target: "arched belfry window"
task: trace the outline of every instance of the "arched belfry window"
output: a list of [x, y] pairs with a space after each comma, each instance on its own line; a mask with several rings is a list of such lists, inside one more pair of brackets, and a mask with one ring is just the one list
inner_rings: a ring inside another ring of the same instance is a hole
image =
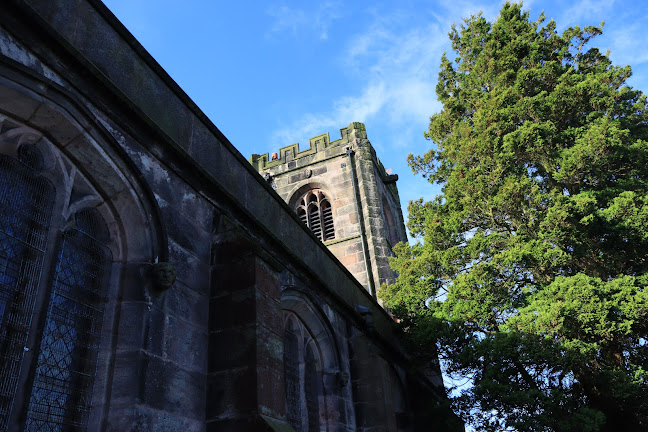
[[335, 238], [335, 234], [331, 204], [329, 200], [320, 189], [312, 189], [298, 199], [295, 210], [300, 218], [311, 230], [319, 239], [323, 241], [330, 240]]
[[[107, 290], [107, 282], [112, 262], [110, 234], [105, 221], [95, 206], [103, 202], [86, 179], [49, 143], [23, 144], [25, 127], [0, 118], [0, 431], [16, 430], [33, 431], [87, 431]], [[45, 148], [49, 153], [50, 160], [42, 156]]]

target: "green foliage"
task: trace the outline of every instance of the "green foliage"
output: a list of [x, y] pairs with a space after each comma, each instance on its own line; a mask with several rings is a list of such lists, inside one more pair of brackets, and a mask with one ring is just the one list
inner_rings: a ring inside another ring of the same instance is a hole
[[410, 232], [422, 242], [396, 247], [392, 265], [399, 274], [396, 283], [381, 291], [384, 301], [401, 320], [409, 341], [425, 361], [439, 353], [450, 376], [470, 379], [472, 384], [459, 389], [454, 406], [481, 431], [631, 431], [648, 430], [648, 172], [648, 108], [645, 95], [626, 86], [631, 67], [618, 67], [588, 43], [603, 30], [597, 27], [571, 28], [558, 35], [554, 21], [531, 21], [520, 5], [505, 3], [497, 20], [490, 24], [481, 15], [473, 16], [449, 33], [456, 58], [442, 57], [437, 92], [444, 109], [431, 117], [427, 136], [437, 147], [420, 156], [408, 156], [414, 171], [443, 185], [443, 194], [431, 202], [410, 202]]

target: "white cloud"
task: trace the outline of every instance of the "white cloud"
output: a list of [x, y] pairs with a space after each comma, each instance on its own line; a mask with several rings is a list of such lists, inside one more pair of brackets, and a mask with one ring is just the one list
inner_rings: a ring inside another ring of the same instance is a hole
[[313, 31], [319, 39], [324, 40], [328, 39], [328, 33], [330, 27], [334, 21], [343, 16], [337, 11], [342, 10], [341, 5], [337, 2], [327, 1], [318, 5], [316, 9], [312, 11], [308, 11], [304, 9], [290, 7], [284, 4], [270, 6], [266, 11], [274, 20], [268, 34], [278, 34], [289, 32], [294, 36], [298, 36], [303, 32]]
[[274, 22], [271, 28], [271, 32], [276, 33], [280, 33], [288, 31], [296, 35], [298, 29], [308, 21], [305, 12], [302, 10], [294, 9], [284, 5], [268, 8], [267, 13], [274, 18]]
[[645, 49], [645, 24], [637, 22], [621, 29], [617, 29], [606, 33], [610, 40], [610, 44], [609, 48], [611, 52], [611, 56], [615, 64], [623, 66], [627, 64], [636, 65], [641, 63], [648, 62], [648, 50]]
[[[599, 25], [602, 19], [606, 16], [610, 15], [610, 13], [614, 8], [615, 0], [582, 0], [572, 5], [570, 8], [563, 11], [562, 16], [558, 23], [560, 26], [565, 28], [571, 25]], [[586, 23], [583, 21], [589, 21]]]
[[[495, 18], [501, 5], [486, 1], [478, 2], [467, 0], [442, 0], [432, 8], [384, 10], [374, 10], [366, 13], [372, 16], [372, 23], [361, 33], [357, 33], [350, 38], [343, 53], [341, 62], [342, 72], [348, 75], [350, 79], [360, 83], [358, 92], [333, 101], [326, 111], [307, 113], [274, 133], [270, 140], [272, 145], [281, 146], [336, 129], [352, 121], [385, 123], [395, 130], [414, 127], [417, 131], [426, 125], [429, 117], [440, 108], [435, 91], [438, 68], [443, 51], [450, 48], [447, 34], [453, 21], [482, 11], [488, 19]], [[297, 20], [302, 20], [301, 15], [293, 13]]]
[[276, 131], [272, 140], [274, 144], [279, 146], [341, 127], [352, 121], [367, 122], [371, 120], [385, 122], [398, 127], [416, 120], [426, 121], [437, 107], [435, 90], [437, 69], [443, 49], [448, 45], [445, 31], [435, 24], [412, 29], [402, 35], [390, 30], [391, 18], [377, 18], [369, 30], [352, 38], [348, 44], [343, 57], [343, 67], [350, 75], [361, 83], [360, 92], [333, 101], [328, 112], [305, 114], [286, 127]]
[[[443, 6], [437, 15], [440, 22], [452, 23], [456, 22], [457, 24], [461, 23], [463, 19], [482, 12], [484, 17], [488, 20], [493, 20], [498, 15], [502, 5], [502, 2], [485, 1], [457, 0], [443, 0], [438, 3]], [[526, 11], [529, 7], [531, 2], [525, 2], [523, 6]]]

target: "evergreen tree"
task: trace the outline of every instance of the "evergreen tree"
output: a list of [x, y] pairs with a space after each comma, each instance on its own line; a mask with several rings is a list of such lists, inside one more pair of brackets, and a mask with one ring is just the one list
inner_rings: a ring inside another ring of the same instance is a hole
[[598, 27], [570, 28], [558, 35], [554, 21], [531, 21], [521, 5], [506, 3], [493, 24], [477, 14], [449, 33], [456, 59], [442, 56], [437, 93], [444, 109], [432, 116], [427, 136], [437, 147], [421, 156], [408, 156], [415, 172], [443, 185], [442, 194], [429, 202], [410, 202], [409, 230], [423, 242], [398, 245], [391, 265], [399, 274], [396, 283], [382, 290], [382, 297], [399, 319], [409, 343], [424, 361], [434, 358], [438, 352], [450, 377], [467, 379], [471, 385], [459, 387], [454, 403], [459, 412], [480, 431], [648, 431], [648, 107], [645, 96], [626, 84], [632, 69], [613, 65], [607, 55], [588, 45], [603, 29]]

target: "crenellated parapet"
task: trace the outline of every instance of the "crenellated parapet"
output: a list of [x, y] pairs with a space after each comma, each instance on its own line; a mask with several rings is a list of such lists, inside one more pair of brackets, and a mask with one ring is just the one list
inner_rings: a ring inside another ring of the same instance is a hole
[[367, 136], [364, 123], [354, 122], [348, 126], [340, 129], [341, 138], [334, 141], [330, 141], [329, 132], [309, 138], [309, 148], [300, 151], [299, 142], [280, 148], [275, 158], [271, 157], [269, 153], [261, 154], [253, 154], [250, 158], [250, 163], [254, 166], [257, 171], [261, 171], [273, 168], [294, 161], [302, 160], [308, 157], [309, 163], [314, 159], [318, 159], [332, 155], [334, 153], [346, 151], [346, 147], [358, 140], [366, 140]]
[[252, 166], [259, 172], [275, 175], [301, 169], [326, 160], [346, 155], [347, 149], [352, 149], [360, 158], [375, 163], [376, 172], [385, 184], [393, 186], [398, 179], [398, 175], [392, 173], [384, 167], [367, 137], [365, 125], [360, 122], [352, 122], [346, 127], [340, 129], [341, 138], [331, 142], [329, 132], [310, 138], [308, 148], [301, 150], [298, 142], [281, 148], [272, 157], [269, 153], [252, 155], [249, 160]]

